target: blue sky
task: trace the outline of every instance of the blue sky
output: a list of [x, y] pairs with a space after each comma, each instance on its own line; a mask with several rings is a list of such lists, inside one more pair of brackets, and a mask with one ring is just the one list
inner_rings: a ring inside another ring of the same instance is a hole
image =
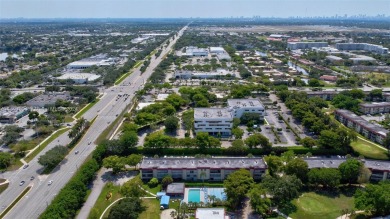
[[390, 0], [0, 0], [0, 18], [14, 18], [18, 17], [33, 18], [105, 18], [109, 17], [114, 18], [156, 18], [179, 17], [220, 17], [241, 16], [250, 17], [256, 15], [264, 17], [317, 16], [331, 16], [336, 14], [341, 15], [347, 14], [352, 15], [364, 14], [371, 15], [383, 14], [390, 15]]

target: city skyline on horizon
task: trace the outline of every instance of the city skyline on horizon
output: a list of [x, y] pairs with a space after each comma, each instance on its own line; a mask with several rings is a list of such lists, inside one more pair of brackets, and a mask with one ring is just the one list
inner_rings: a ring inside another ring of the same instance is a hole
[[0, 18], [217, 18], [240, 17], [273, 17], [278, 18], [301, 17], [331, 17], [337, 15], [340, 17], [349, 16], [358, 16], [360, 15], [373, 16], [381, 15], [390, 16], [390, 1], [386, 0], [376, 0], [375, 2], [368, 0], [360, 0], [356, 1], [350, 0], [244, 0], [140, 0], [110, 0], [112, 1], [100, 0], [96, 1], [90, 0], [82, 0], [78, 1], [72, 0], [0, 0]]

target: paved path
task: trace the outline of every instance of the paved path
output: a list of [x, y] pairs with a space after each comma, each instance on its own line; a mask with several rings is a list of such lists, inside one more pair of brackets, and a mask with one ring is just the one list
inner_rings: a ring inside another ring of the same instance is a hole
[[166, 209], [162, 211], [160, 215], [160, 219], [172, 219], [171, 214], [172, 211], [177, 211], [174, 209]]
[[[349, 219], [351, 214], [345, 214], [343, 215], [336, 218], [337, 219]], [[355, 211], [355, 214], [363, 213], [365, 211]]]

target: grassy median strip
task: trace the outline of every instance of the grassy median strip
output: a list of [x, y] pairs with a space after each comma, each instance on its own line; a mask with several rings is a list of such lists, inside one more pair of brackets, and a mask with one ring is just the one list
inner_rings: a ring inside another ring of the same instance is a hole
[[90, 103], [78, 112], [78, 113], [74, 116], [78, 119], [86, 112], [94, 106], [100, 99], [98, 99], [94, 100], [94, 101]]
[[27, 162], [29, 162], [38, 154], [49, 144], [58, 137], [70, 129], [71, 128], [66, 128], [61, 130], [60, 130], [54, 134], [48, 139], [45, 141], [35, 150], [28, 156], [24, 159]]
[[33, 187], [29, 186], [27, 187], [23, 190], [23, 191], [9, 206], [0, 214], [0, 218], [2, 218], [17, 204], [20, 200], [20, 199]]
[[128, 72], [122, 75], [114, 84], [117, 85], [124, 81], [132, 72], [131, 70], [130, 72]]

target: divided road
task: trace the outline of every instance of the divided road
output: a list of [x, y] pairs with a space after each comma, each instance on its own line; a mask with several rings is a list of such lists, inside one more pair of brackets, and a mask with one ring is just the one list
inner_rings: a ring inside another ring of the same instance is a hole
[[[173, 39], [168, 46], [164, 49], [159, 57], [152, 56], [150, 65], [142, 75], [138, 68], [133, 70], [133, 73], [118, 85], [106, 89], [100, 101], [82, 116], [89, 121], [96, 117], [96, 119], [84, 136], [60, 165], [49, 175], [38, 175], [42, 170], [42, 166], [37, 163], [37, 158], [51, 148], [58, 144], [65, 145], [71, 142], [66, 133], [60, 136], [50, 144], [38, 155], [29, 164], [28, 168], [15, 171], [11, 173], [4, 173], [2, 176], [10, 180], [9, 187], [0, 196], [0, 212], [4, 211], [6, 206], [9, 206], [12, 202], [23, 190], [28, 185], [32, 185], [32, 188], [4, 218], [14, 219], [19, 218], [27, 219], [36, 218], [43, 212], [53, 199], [71, 178], [78, 168], [97, 146], [93, 143], [98, 137], [117, 117], [129, 105], [136, 92], [141, 89], [144, 84], [151, 75], [155, 67], [161, 62], [163, 57], [171, 50], [176, 41], [183, 33], [187, 29], [187, 25], [178, 32], [178, 36]], [[18, 186], [21, 180], [27, 181], [23, 186]], [[35, 180], [30, 181], [31, 176], [35, 176]], [[53, 180], [53, 184], [47, 185], [50, 180]], [[120, 92], [123, 97], [117, 97]], [[80, 151], [76, 155], [74, 151]]]

